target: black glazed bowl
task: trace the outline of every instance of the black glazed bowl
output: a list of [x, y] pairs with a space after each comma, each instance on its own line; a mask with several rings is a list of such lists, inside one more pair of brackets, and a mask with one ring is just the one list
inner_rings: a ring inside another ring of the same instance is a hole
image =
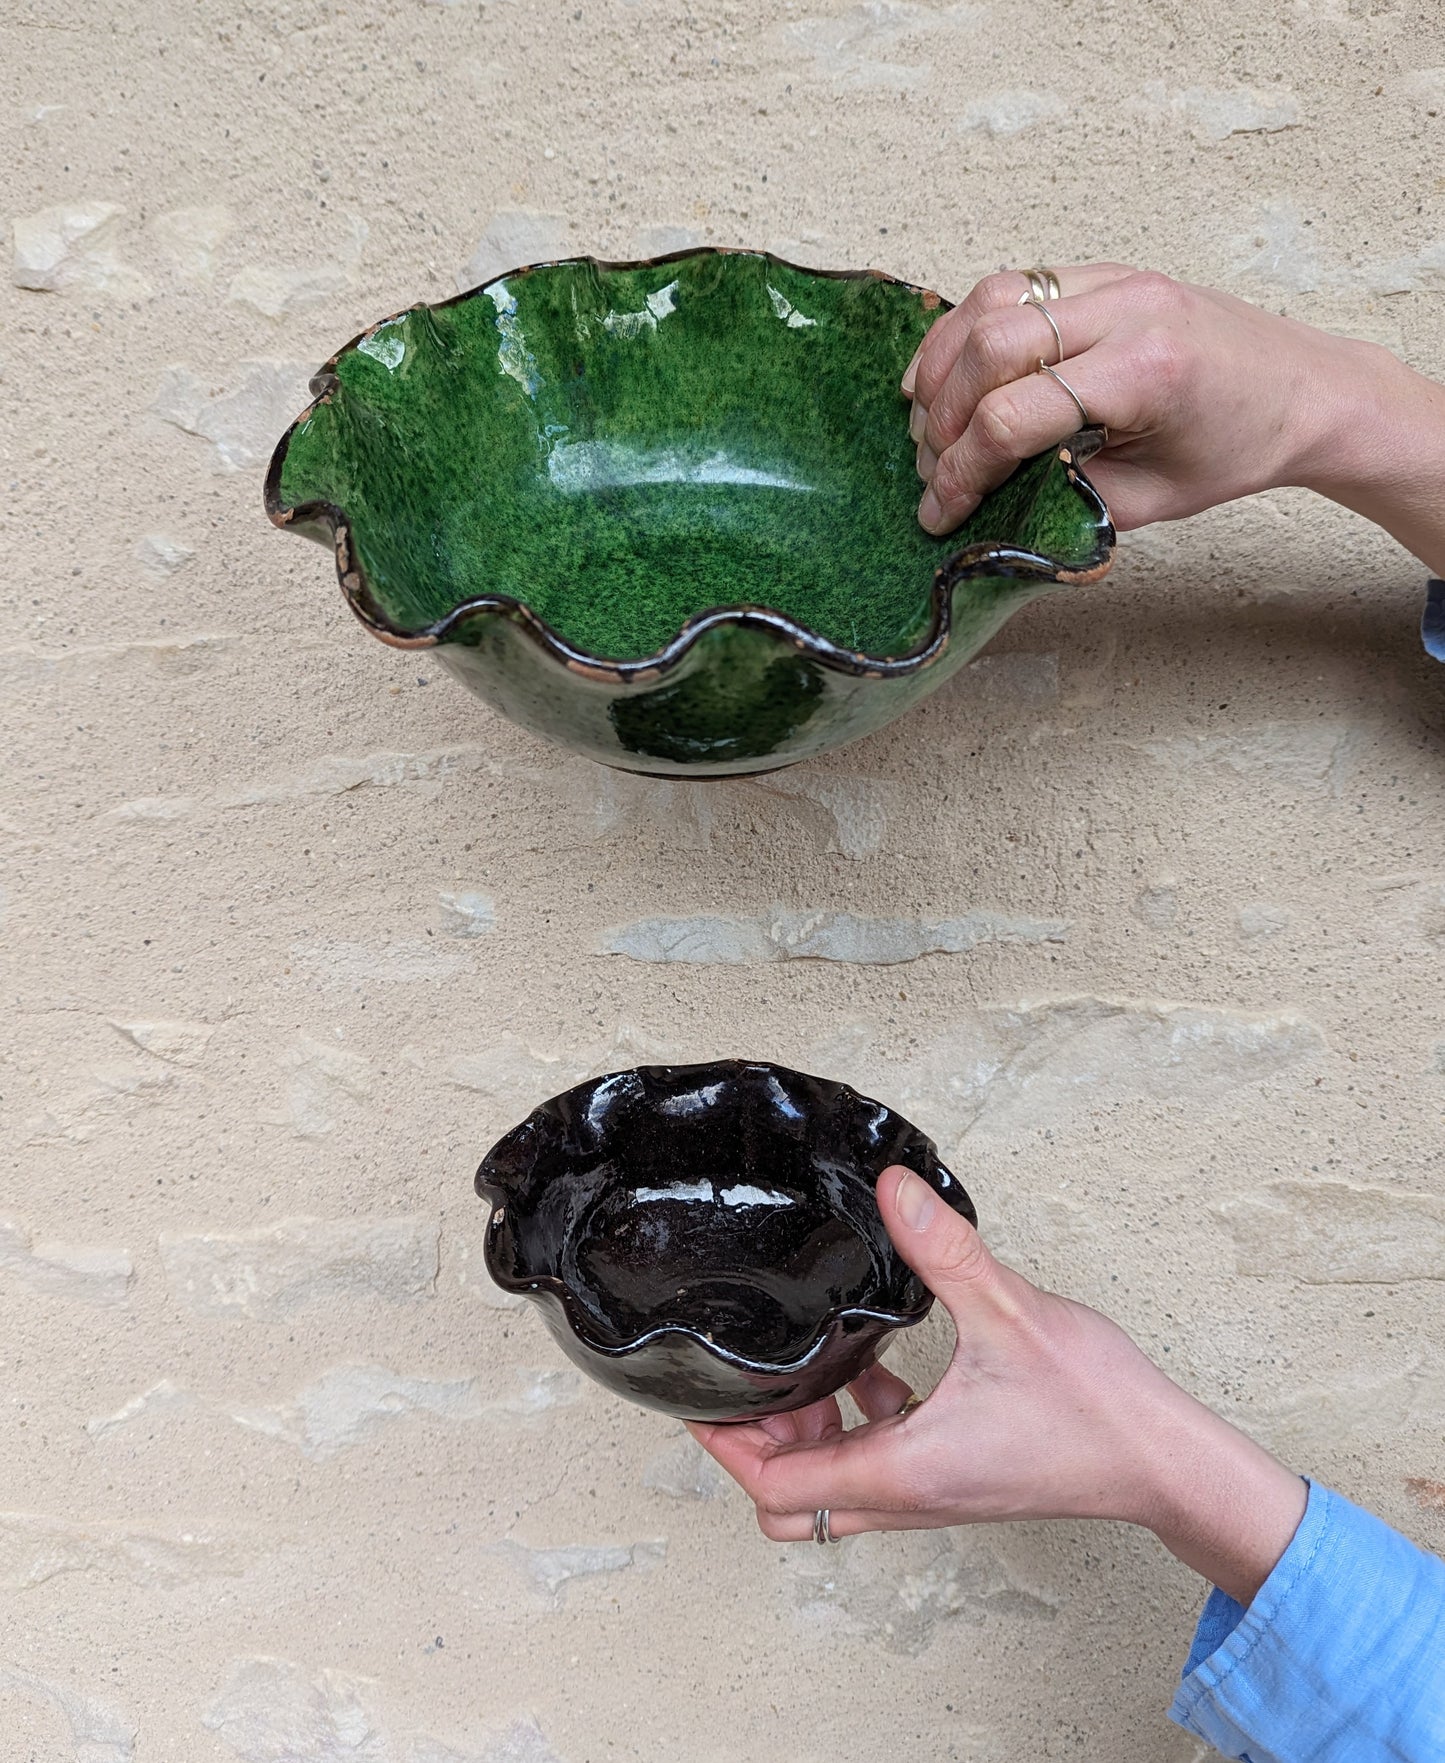
[[963, 1186], [938, 1160], [934, 1144], [899, 1114], [843, 1085], [759, 1061], [726, 1060], [704, 1065], [641, 1067], [592, 1080], [547, 1101], [491, 1148], [476, 1174], [477, 1193], [494, 1204], [485, 1246], [488, 1271], [501, 1288], [533, 1299], [562, 1350], [596, 1381], [641, 1404], [688, 1420], [739, 1420], [800, 1408], [837, 1391], [873, 1362], [888, 1335], [927, 1316], [933, 1297], [892, 1247], [873, 1195], [877, 1176], [893, 1163], [910, 1167], [971, 1223], [976, 1214]]

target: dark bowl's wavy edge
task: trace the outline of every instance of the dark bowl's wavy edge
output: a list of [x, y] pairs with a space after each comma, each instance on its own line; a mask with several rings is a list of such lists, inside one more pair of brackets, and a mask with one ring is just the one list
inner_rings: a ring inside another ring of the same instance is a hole
[[[512, 1279], [495, 1268], [492, 1247], [512, 1200], [494, 1184], [483, 1184], [490, 1151], [478, 1169], [474, 1182], [475, 1192], [493, 1205], [484, 1246], [484, 1258], [489, 1276], [500, 1289], [524, 1297], [543, 1290], [554, 1296], [574, 1338], [590, 1352], [612, 1360], [624, 1359], [671, 1335], [689, 1340], [706, 1354], [731, 1367], [765, 1377], [784, 1376], [806, 1368], [830, 1340], [853, 1323], [878, 1323], [884, 1331], [915, 1326], [927, 1317], [936, 1299], [925, 1286], [916, 1305], [895, 1310], [859, 1305], [835, 1307], [824, 1313], [802, 1353], [788, 1361], [760, 1359], [732, 1351], [685, 1324], [666, 1321], [622, 1342], [598, 1338], [563, 1278], [551, 1274]], [[913, 1129], [932, 1151], [934, 1166], [956, 1185], [976, 1223], [976, 1213], [966, 1188], [938, 1156], [933, 1140], [898, 1111], [838, 1080], [818, 1080], [838, 1083], [839, 1090], [863, 1106], [884, 1108]], [[765, 1060], [721, 1060], [700, 1062], [704, 1065], [744, 1064], [794, 1072]], [[606, 1073], [571, 1088], [584, 1088], [620, 1073]], [[535, 1113], [559, 1098], [552, 1096], [530, 1112]]]
[[336, 362], [383, 326], [419, 309], [442, 310], [478, 297], [496, 283], [563, 264], [584, 263], [599, 271], [637, 270], [703, 256], [750, 255], [802, 274], [837, 280], [882, 280], [918, 293], [927, 309], [950, 310], [953, 304], [935, 292], [876, 270], [826, 270], [795, 264], [774, 254], [737, 247], [691, 247], [649, 258], [615, 261], [582, 255], [519, 266], [446, 300], [415, 303], [373, 323], [335, 352], [309, 383], [315, 397], [286, 430], [272, 453], [264, 484], [264, 510], [275, 526], [316, 525], [330, 530], [340, 587], [355, 617], [382, 642], [403, 649], [430, 648], [449, 639], [465, 620], [488, 611], [508, 616], [540, 648], [576, 674], [620, 686], [658, 679], [673, 669], [703, 634], [721, 625], [767, 629], [830, 670], [863, 678], [897, 678], [923, 669], [946, 649], [950, 634], [952, 589], [969, 575], [999, 576], [1047, 585], [1085, 585], [1101, 579], [1113, 565], [1117, 537], [1105, 503], [1079, 467], [1104, 444], [1104, 430], [1086, 427], [1059, 445], [1058, 454], [1071, 483], [1099, 523], [1099, 542], [1092, 556], [1075, 568], [1013, 546], [980, 543], [962, 548], [934, 571], [930, 624], [916, 647], [899, 658], [880, 658], [845, 649], [778, 611], [751, 603], [712, 609], [685, 620], [674, 637], [651, 657], [609, 660], [575, 648], [523, 602], [507, 595], [483, 595], [464, 602], [432, 625], [412, 631], [395, 625], [383, 611], [352, 551], [348, 516], [336, 504], [317, 501], [288, 506], [281, 497], [280, 478], [292, 435], [337, 388]]

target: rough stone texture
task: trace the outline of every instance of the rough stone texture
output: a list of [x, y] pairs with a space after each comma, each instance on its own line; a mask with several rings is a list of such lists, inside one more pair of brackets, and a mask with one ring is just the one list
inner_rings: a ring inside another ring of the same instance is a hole
[[284, 1319], [309, 1306], [341, 1300], [379, 1298], [395, 1303], [411, 1303], [432, 1296], [438, 1271], [438, 1227], [434, 1219], [416, 1217], [343, 1220], [292, 1218], [267, 1227], [238, 1232], [161, 1233], [159, 1254], [173, 1298], [186, 1309], [199, 1315]]
[[927, 1651], [951, 1625], [982, 1626], [1005, 1616], [1024, 1626], [1056, 1616], [1055, 1600], [1023, 1585], [978, 1533], [960, 1532], [958, 1539], [928, 1531], [893, 1537], [870, 1535], [857, 1539], [858, 1546], [826, 1559], [795, 1554], [787, 1565], [803, 1627], [868, 1636], [889, 1652], [915, 1655]]
[[135, 546], [134, 555], [143, 572], [153, 581], [162, 581], [190, 562], [195, 554], [192, 548], [163, 534], [152, 534], [145, 537]]
[[0, 1512], [0, 1587], [12, 1592], [24, 1591], [67, 1573], [126, 1579], [143, 1588], [172, 1586], [180, 1582], [239, 1574], [243, 1569], [244, 1552], [230, 1539], [195, 1533], [162, 1534], [124, 1525], [70, 1522], [46, 1516]]
[[438, 897], [443, 927], [447, 934], [464, 937], [475, 937], [485, 934], [497, 928], [494, 901], [487, 895], [471, 890], [441, 891]]
[[719, 1465], [691, 1438], [685, 1435], [656, 1453], [647, 1463], [642, 1478], [644, 1487], [674, 1499], [708, 1501], [723, 1497], [731, 1484]]
[[1218, 141], [1238, 134], [1271, 133], [1299, 126], [1301, 119], [1300, 108], [1293, 94], [1281, 88], [1263, 90], [1247, 87], [1213, 90], [1196, 85], [1171, 93], [1159, 82], [1149, 82], [1141, 95], [1143, 108], [1157, 115], [1171, 115], [1192, 123], [1200, 137]]
[[473, 1745], [457, 1748], [428, 1734], [406, 1730], [405, 1720], [388, 1708], [384, 1687], [375, 1680], [323, 1667], [314, 1671], [289, 1659], [256, 1656], [234, 1660], [202, 1723], [243, 1763], [560, 1763], [536, 1722], [527, 1716], [513, 1721], [503, 1730]]
[[161, 212], [149, 222], [153, 234], [172, 262], [179, 279], [191, 282], [209, 282], [214, 275], [220, 250], [235, 228], [235, 216], [220, 204]]
[[563, 215], [519, 209], [505, 209], [492, 216], [466, 263], [456, 273], [456, 287], [461, 292], [485, 284], [508, 270], [577, 254], [579, 248], [569, 237], [567, 218]]
[[[377, 644], [346, 613], [327, 553], [275, 533], [261, 514], [261, 472], [321, 362], [373, 320], [518, 263], [579, 250], [618, 260], [697, 242], [762, 246], [817, 267], [878, 266], [958, 299], [987, 270], [1101, 255], [1182, 274], [1445, 370], [1445, 21], [1428, 0], [1092, 6], [938, 0], [455, 0], [208, 7], [30, 0], [1, 9], [0, 546], [6, 573], [0, 904], [0, 1336], [7, 1352], [0, 1443], [0, 1755], [4, 1762], [223, 1763], [465, 1763], [1107, 1759], [1107, 1763], [1201, 1763], [1163, 1718], [1204, 1588], [1155, 1547], [1117, 1527], [1031, 1525], [779, 1551], [674, 1423], [609, 1398], [564, 1361], [537, 1316], [489, 1285], [472, 1173], [491, 1140], [568, 1083], [638, 1061], [754, 1054], [843, 1078], [911, 1114], [966, 1178], [991, 1241], [1031, 1276], [1111, 1312], [1204, 1401], [1435, 1549], [1445, 1546], [1445, 1328], [1434, 1277], [1445, 1109], [1444, 674], [1419, 648], [1422, 569], [1350, 515], [1289, 489], [1124, 538], [1110, 578], [1037, 601], [933, 699], [867, 742], [773, 776], [693, 785], [606, 772], [540, 745], [463, 694], [427, 655]], [[616, 927], [703, 918], [768, 954], [777, 914], [824, 918], [836, 959], [656, 963], [596, 952]], [[1067, 937], [920, 949], [972, 914], [1067, 927]], [[666, 1533], [667, 1556], [538, 1584], [529, 1562], [586, 1562]], [[926, 1388], [947, 1360], [947, 1322], [935, 1316], [891, 1355]], [[193, 1244], [175, 1295], [156, 1246], [163, 1233]], [[424, 1220], [415, 1255], [369, 1225]], [[287, 1242], [296, 1217], [356, 1235]]]
[[125, 1038], [141, 1049], [167, 1061], [186, 1066], [200, 1064], [214, 1031], [214, 1025], [206, 1023], [161, 1020], [157, 1021], [113, 1021], [112, 1025]]
[[116, 1247], [36, 1241], [16, 1219], [0, 1217], [0, 1283], [9, 1281], [35, 1294], [92, 1305], [111, 1306], [125, 1302], [134, 1274], [134, 1264], [128, 1251]]
[[1251, 902], [1240, 907], [1236, 915], [1240, 936], [1247, 940], [1275, 937], [1288, 928], [1292, 920], [1292, 915], [1287, 907], [1265, 902]]
[[1325, 1050], [1319, 1028], [1291, 1013], [1261, 1014], [1171, 1004], [1081, 996], [1014, 1008], [992, 1007], [968, 1014], [895, 1065], [866, 1025], [845, 1025], [809, 1051], [811, 1067], [844, 1076], [857, 1088], [897, 1099], [897, 1105], [945, 1140], [973, 1133], [1009, 1135], [1102, 1117], [1143, 1101], [1166, 1105], [1186, 1092], [1195, 1107], [1221, 1102], [1248, 1085], [1283, 1081], [1296, 1087]]
[[325, 1459], [358, 1443], [373, 1431], [411, 1414], [435, 1417], [452, 1423], [527, 1420], [576, 1401], [580, 1377], [568, 1367], [528, 1371], [514, 1366], [515, 1388], [503, 1395], [485, 1396], [475, 1378], [443, 1380], [404, 1375], [377, 1366], [336, 1366], [287, 1402], [259, 1405], [197, 1393], [164, 1379], [109, 1414], [89, 1419], [86, 1430], [96, 1440], [140, 1425], [150, 1431], [170, 1420], [195, 1418], [232, 1423], [291, 1445], [312, 1459]]
[[[68, 1731], [74, 1763], [132, 1763], [136, 1730], [107, 1703], [71, 1686], [68, 1682], [50, 1679], [32, 1673], [0, 1665], [0, 1689], [20, 1701], [37, 1701], [51, 1706], [62, 1718]], [[13, 1730], [7, 1719], [6, 1731]]]
[[1341, 1182], [1285, 1182], [1271, 1183], [1259, 1192], [1227, 1201], [1218, 1209], [1235, 1242], [1237, 1272], [1249, 1276], [1283, 1275], [1312, 1284], [1360, 1284], [1445, 1279], [1445, 1195], [1399, 1192]]
[[12, 278], [17, 287], [37, 291], [63, 292], [74, 291], [129, 298], [150, 292], [144, 277], [121, 261], [118, 250], [120, 224], [125, 213], [123, 206], [103, 201], [65, 203], [13, 220], [13, 255]]
[[960, 132], [982, 131], [991, 136], [1012, 136], [1039, 122], [1065, 114], [1068, 106], [1054, 95], [1025, 91], [1004, 92], [984, 99], [975, 99], [964, 106], [957, 125]]
[[300, 266], [248, 265], [233, 278], [226, 298], [272, 319], [279, 319], [315, 302], [334, 301], [352, 287], [368, 233], [366, 222], [352, 215], [344, 230], [345, 236], [337, 241], [335, 259]]
[[[252, 360], [238, 363], [234, 369], [203, 378], [186, 365], [166, 366], [151, 406], [156, 416], [211, 445], [213, 469], [224, 472], [244, 470], [265, 463], [286, 426], [308, 402], [307, 381], [311, 370], [303, 365], [287, 362]], [[222, 380], [220, 389], [210, 389], [214, 377]]]
[[853, 914], [822, 911], [793, 913], [779, 906], [770, 915], [738, 919], [710, 916], [643, 920], [604, 934], [601, 951], [645, 962], [745, 966], [796, 959], [813, 959], [867, 965], [892, 965], [914, 961], [925, 955], [966, 953], [982, 945], [1003, 942], [1062, 942], [1069, 930], [1066, 921], [1011, 918], [992, 912], [976, 912], [954, 919], [931, 921], [862, 918]]
[[491, 1547], [491, 1554], [508, 1565], [528, 1586], [533, 1596], [548, 1608], [557, 1609], [565, 1603], [572, 1581], [623, 1572], [637, 1568], [653, 1568], [665, 1560], [667, 1547], [665, 1538], [618, 1545], [581, 1544], [558, 1547], [532, 1547], [506, 1538]]

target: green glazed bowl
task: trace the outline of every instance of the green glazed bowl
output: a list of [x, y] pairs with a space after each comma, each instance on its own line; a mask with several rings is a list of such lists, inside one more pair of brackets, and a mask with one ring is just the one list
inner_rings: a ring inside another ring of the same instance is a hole
[[877, 272], [812, 272], [764, 254], [700, 249], [627, 265], [580, 259], [521, 268], [465, 295], [384, 319], [343, 348], [311, 382], [316, 399], [278, 443], [265, 484], [270, 519], [332, 547], [343, 591], [357, 618], [387, 644], [428, 649], [481, 698], [529, 730], [608, 765], [655, 774], [702, 777], [764, 771], [816, 755], [880, 728], [943, 682], [1029, 600], [1058, 585], [1096, 581], [1112, 564], [1114, 534], [1104, 505], [1078, 469], [1101, 439], [1092, 429], [1025, 463], [954, 535], [939, 541], [917, 525], [918, 480], [898, 381], [944, 300]]

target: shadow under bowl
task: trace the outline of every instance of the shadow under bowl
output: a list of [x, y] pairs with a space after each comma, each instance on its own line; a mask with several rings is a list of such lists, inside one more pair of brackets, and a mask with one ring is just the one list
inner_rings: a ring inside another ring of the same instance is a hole
[[486, 1266], [499, 1287], [534, 1300], [561, 1349], [593, 1379], [639, 1403], [688, 1420], [727, 1421], [796, 1409], [834, 1393], [872, 1363], [889, 1335], [926, 1317], [933, 1297], [892, 1246], [875, 1202], [875, 1179], [893, 1163], [910, 1167], [972, 1223], [977, 1216], [963, 1187], [938, 1159], [933, 1143], [896, 1112], [838, 1083], [757, 1061], [727, 1060], [707, 1064], [636, 1068], [590, 1081], [547, 1101], [491, 1148], [476, 1175], [476, 1191], [494, 1205], [486, 1240]]
[[316, 398], [275, 448], [264, 495], [271, 520], [332, 547], [344, 595], [363, 625], [397, 648], [435, 648], [442, 664], [491, 705], [532, 732], [614, 767], [698, 778], [766, 770], [821, 753], [882, 726], [946, 680], [1024, 603], [1050, 587], [1098, 579], [1112, 562], [1113, 534], [1104, 506], [1078, 469], [1100, 438], [1090, 430], [1024, 464], [953, 536], [932, 538], [916, 522], [920, 486], [898, 381], [945, 300], [876, 272], [811, 271], [760, 253], [699, 249], [631, 265], [579, 259], [521, 268], [451, 301], [414, 307], [373, 326], [336, 354], [311, 382]]

